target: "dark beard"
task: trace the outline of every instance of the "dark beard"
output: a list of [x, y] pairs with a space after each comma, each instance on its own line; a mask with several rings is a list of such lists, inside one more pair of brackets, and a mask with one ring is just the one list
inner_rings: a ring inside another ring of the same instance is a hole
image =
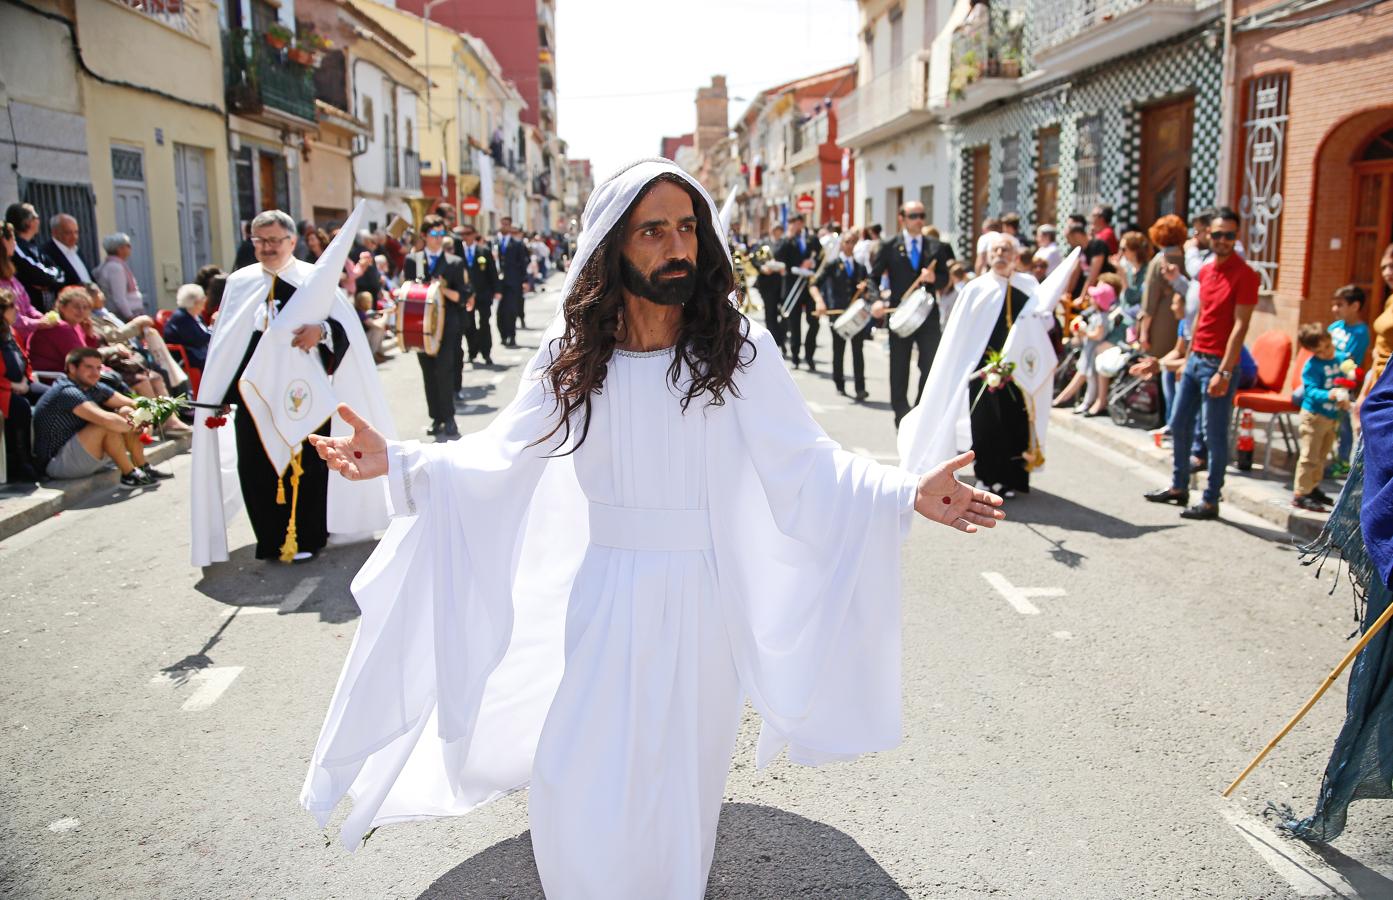
[[[646, 275], [621, 254], [620, 259], [622, 286], [630, 293], [661, 305], [683, 305], [694, 296], [696, 284], [695, 266], [684, 260], [672, 260], [650, 275]], [[660, 278], [667, 272], [684, 272], [680, 278]]]

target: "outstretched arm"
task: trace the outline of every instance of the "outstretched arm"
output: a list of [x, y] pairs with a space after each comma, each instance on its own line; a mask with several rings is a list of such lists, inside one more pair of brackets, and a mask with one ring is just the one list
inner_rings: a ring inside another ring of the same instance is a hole
[[971, 450], [935, 467], [920, 477], [914, 508], [923, 517], [967, 533], [975, 533], [979, 527], [991, 528], [1006, 516], [1001, 509], [1002, 498], [992, 493], [971, 487], [957, 478], [955, 473], [969, 464], [975, 455]]

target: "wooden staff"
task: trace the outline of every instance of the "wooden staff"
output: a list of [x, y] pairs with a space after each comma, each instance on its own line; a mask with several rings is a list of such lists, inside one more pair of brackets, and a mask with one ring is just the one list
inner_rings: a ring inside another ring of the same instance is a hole
[[1312, 696], [1221, 795], [1228, 798], [1238, 786], [1263, 760], [1268, 754], [1293, 728], [1314, 705], [1372, 638], [1380, 631], [1393, 615], [1393, 602], [1378, 618], [1331, 672]]

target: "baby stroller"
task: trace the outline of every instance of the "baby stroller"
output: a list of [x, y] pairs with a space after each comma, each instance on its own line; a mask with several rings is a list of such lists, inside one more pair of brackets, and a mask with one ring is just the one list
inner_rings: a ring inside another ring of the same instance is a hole
[[1106, 352], [1107, 359], [1101, 356], [1097, 362], [1100, 373], [1114, 377], [1108, 389], [1107, 410], [1113, 422], [1119, 425], [1151, 430], [1159, 427], [1164, 420], [1164, 406], [1158, 378], [1131, 375], [1128, 369], [1145, 355], [1140, 350], [1130, 347], [1116, 347]]

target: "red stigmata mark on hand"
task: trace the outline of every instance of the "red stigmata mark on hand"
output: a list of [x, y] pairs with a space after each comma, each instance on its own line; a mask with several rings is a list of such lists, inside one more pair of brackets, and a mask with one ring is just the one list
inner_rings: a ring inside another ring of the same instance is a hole
[[361, 459], [363, 454], [359, 451], [354, 451], [354, 455], [355, 459]]
[[942, 501], [944, 505], [951, 505], [951, 499], [945, 496]]

